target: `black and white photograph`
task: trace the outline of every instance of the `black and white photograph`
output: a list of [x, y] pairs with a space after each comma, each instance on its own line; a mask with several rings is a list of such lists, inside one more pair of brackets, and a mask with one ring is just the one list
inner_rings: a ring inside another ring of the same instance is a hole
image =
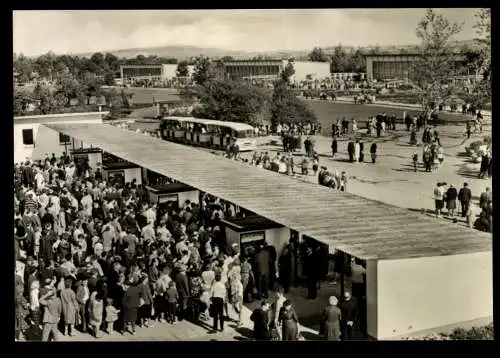
[[13, 83], [15, 342], [240, 341], [428, 341], [493, 340], [491, 8], [344, 8], [340, 9], [100, 10], [13, 10]]

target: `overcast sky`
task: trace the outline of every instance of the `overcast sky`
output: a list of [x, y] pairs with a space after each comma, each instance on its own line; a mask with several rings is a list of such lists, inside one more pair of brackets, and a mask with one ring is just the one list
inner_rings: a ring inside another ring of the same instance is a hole
[[[199, 10], [106, 11], [13, 11], [14, 52], [29, 55], [39, 55], [50, 50], [58, 54], [67, 53], [80, 53], [133, 48], [180, 45], [250, 51], [293, 50], [306, 50], [316, 46], [334, 46], [340, 43], [355, 46], [416, 44], [415, 28], [426, 9], [321, 10], [294, 10]], [[474, 15], [477, 9], [437, 9], [451, 21], [464, 22], [463, 32], [455, 39], [462, 40], [474, 38]]]

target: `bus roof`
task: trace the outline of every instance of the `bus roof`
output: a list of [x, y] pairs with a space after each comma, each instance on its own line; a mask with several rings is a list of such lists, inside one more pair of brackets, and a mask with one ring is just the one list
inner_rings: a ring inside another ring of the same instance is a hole
[[180, 122], [196, 123], [201, 124], [215, 126], [221, 126], [228, 127], [236, 131], [253, 130], [253, 127], [247, 124], [243, 123], [223, 121], [207, 119], [198, 118], [190, 117], [182, 117], [170, 116], [165, 118], [165, 120], [177, 120]]

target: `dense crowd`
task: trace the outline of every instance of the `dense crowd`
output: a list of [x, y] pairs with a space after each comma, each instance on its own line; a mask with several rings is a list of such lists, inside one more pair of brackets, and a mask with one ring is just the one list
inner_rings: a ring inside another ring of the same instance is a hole
[[299, 278], [298, 270], [308, 278], [310, 297], [315, 298], [318, 282], [328, 272], [327, 254], [318, 246], [292, 237], [282, 252], [277, 253], [275, 248], [264, 243], [244, 248], [241, 253], [239, 245], [228, 245], [221, 229], [223, 218], [239, 218], [252, 214], [204, 193], [200, 203], [187, 201], [179, 207], [150, 205], [146, 187], [132, 183], [105, 182], [99, 163], [94, 171], [87, 163], [73, 162], [66, 155], [58, 159], [54, 156], [41, 161], [28, 161], [14, 166], [14, 197], [15, 221], [14, 232], [16, 267], [16, 340], [25, 339], [26, 333], [41, 336], [42, 341], [59, 340], [61, 334], [72, 336], [76, 330], [99, 337], [104, 333], [135, 333], [136, 325], [147, 327], [157, 320], [171, 325], [184, 318], [199, 323], [213, 318], [212, 332], [224, 329], [224, 321], [230, 319], [241, 324], [242, 303], [264, 297], [274, 305], [277, 294], [271, 296], [278, 284], [286, 292]]

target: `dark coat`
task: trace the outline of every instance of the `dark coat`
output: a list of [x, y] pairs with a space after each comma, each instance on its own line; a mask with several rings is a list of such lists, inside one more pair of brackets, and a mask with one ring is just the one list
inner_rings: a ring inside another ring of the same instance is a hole
[[257, 272], [261, 275], [269, 275], [270, 271], [271, 261], [269, 253], [267, 250], [264, 249], [262, 250], [256, 254], [256, 268]]
[[176, 274], [175, 279], [176, 286], [179, 296], [179, 304], [180, 302], [182, 308], [186, 310], [190, 292], [189, 287], [189, 282], [187, 277], [185, 273], [180, 272]]
[[130, 286], [126, 291], [122, 300], [122, 305], [124, 312], [124, 322], [135, 322], [137, 319], [137, 310], [140, 305], [141, 292], [141, 288], [138, 286]]
[[333, 139], [332, 142], [331, 147], [332, 153], [337, 153], [338, 149], [337, 139]]
[[377, 152], [377, 145], [376, 143], [372, 143], [371, 147], [370, 148], [370, 153], [373, 154]]
[[354, 153], [355, 151], [355, 146], [354, 142], [350, 141], [348, 144], [347, 149], [348, 153]]
[[321, 315], [321, 321], [320, 334], [325, 340], [334, 341], [340, 341], [340, 337], [341, 333], [340, 328], [341, 310], [336, 306], [332, 306], [328, 305], [323, 311]]
[[358, 316], [357, 307], [356, 301], [353, 299], [351, 299], [347, 301], [343, 301], [339, 303], [339, 307], [341, 311], [342, 315], [341, 320], [344, 324], [350, 321], [354, 322]]
[[264, 312], [261, 308], [257, 308], [251, 314], [250, 318], [254, 323], [254, 336], [255, 340], [263, 340], [265, 341], [270, 340], [269, 323], [269, 316], [268, 312]]
[[446, 193], [446, 200], [448, 201], [452, 200], [456, 200], [458, 196], [458, 194], [456, 188], [452, 187], [454, 188], [449, 188]]
[[470, 202], [472, 199], [472, 194], [470, 188], [466, 187], [462, 187], [464, 188], [461, 188], [458, 194], [458, 199], [462, 202]]

